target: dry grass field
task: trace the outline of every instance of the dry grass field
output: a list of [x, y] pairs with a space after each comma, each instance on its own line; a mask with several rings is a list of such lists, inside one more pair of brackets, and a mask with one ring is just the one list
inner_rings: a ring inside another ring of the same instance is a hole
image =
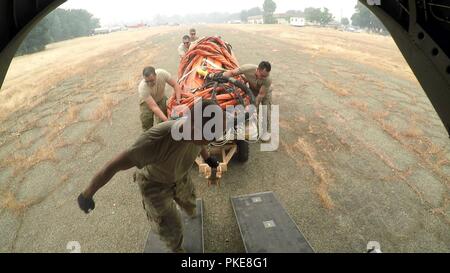
[[[390, 37], [359, 33], [348, 33], [323, 28], [255, 25], [202, 25], [197, 27], [200, 35], [220, 35], [232, 45], [241, 64], [270, 60], [273, 64], [273, 103], [280, 106], [280, 146], [277, 152], [260, 152], [258, 144], [251, 145], [250, 161], [243, 165], [233, 162], [219, 187], [211, 187], [192, 170], [198, 195], [204, 199], [205, 215], [205, 246], [207, 252], [240, 252], [244, 250], [229, 198], [237, 195], [268, 191], [274, 192], [315, 249], [320, 252], [364, 252], [368, 241], [378, 241], [385, 252], [450, 252], [450, 142], [447, 134], [428, 99]], [[44, 52], [14, 58], [0, 95], [0, 252], [67, 252], [66, 245], [69, 241], [79, 241], [84, 252], [141, 252], [149, 228], [141, 203], [138, 187], [132, 183], [132, 170], [117, 175], [95, 198], [97, 205], [95, 211], [87, 216], [77, 208], [76, 197], [99, 168], [114, 155], [130, 146], [140, 134], [139, 109], [136, 89], [142, 68], [148, 65], [164, 68], [176, 76], [178, 60], [176, 49], [188, 26], [141, 29], [76, 39], [49, 45]]]

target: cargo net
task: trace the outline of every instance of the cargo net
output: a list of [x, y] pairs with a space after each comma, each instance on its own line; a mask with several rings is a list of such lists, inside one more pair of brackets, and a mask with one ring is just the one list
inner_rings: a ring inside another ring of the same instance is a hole
[[227, 78], [222, 75], [224, 71], [239, 68], [238, 62], [233, 54], [231, 46], [218, 37], [207, 37], [198, 41], [187, 53], [181, 60], [178, 72], [178, 82], [183, 92], [181, 97], [180, 104], [176, 103], [175, 93], [170, 97], [167, 106], [169, 116], [173, 118], [182, 116], [193, 107], [194, 103], [201, 98], [202, 99], [214, 100], [224, 111], [229, 106], [243, 105], [244, 108], [251, 104], [255, 104], [255, 98], [251, 90], [247, 87], [245, 79], [240, 76], [232, 78]]

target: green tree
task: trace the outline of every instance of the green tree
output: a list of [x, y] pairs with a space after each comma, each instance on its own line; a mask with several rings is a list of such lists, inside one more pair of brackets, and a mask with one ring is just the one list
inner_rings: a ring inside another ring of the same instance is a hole
[[349, 19], [344, 17], [344, 18], [341, 19], [341, 24], [345, 26], [348, 26], [350, 23]]
[[255, 16], [262, 15], [263, 13], [263, 12], [260, 7], [255, 7], [248, 10], [248, 16]]
[[248, 16], [248, 11], [246, 10], [242, 10], [240, 14], [240, 18], [242, 22], [247, 22], [249, 15]]
[[323, 25], [325, 25], [329, 23], [333, 20], [333, 16], [329, 11], [327, 8], [321, 8], [323, 9], [310, 7], [305, 9], [304, 14], [305, 14], [305, 18], [307, 21]]
[[365, 6], [359, 2], [358, 2], [356, 6], [355, 7], [355, 13], [351, 16], [352, 21], [352, 25], [355, 26], [368, 29], [371, 31], [381, 33], [381, 32], [386, 33], [388, 33], [387, 30], [380, 20]]
[[51, 42], [51, 38], [48, 33], [49, 26], [49, 22], [48, 18], [44, 18], [42, 21], [37, 24], [31, 32], [30, 32], [17, 51], [16, 55], [20, 55], [29, 54], [40, 51], [44, 50], [46, 45]]
[[271, 24], [275, 23], [275, 20], [273, 16], [274, 12], [275, 12], [277, 7], [276, 3], [272, 0], [265, 0], [263, 6], [264, 16], [263, 14], [265, 24]]
[[246, 22], [248, 21], [248, 17], [262, 15], [263, 12], [262, 11], [259, 7], [255, 7], [248, 10], [242, 10], [240, 14], [240, 17], [241, 21]]
[[329, 12], [328, 8], [324, 8], [320, 10], [319, 23], [322, 25], [326, 25], [330, 23], [333, 19], [334, 18], [332, 14]]
[[319, 23], [320, 19], [320, 14], [321, 12], [319, 8], [315, 8], [309, 7], [304, 10], [305, 20], [310, 22]]
[[17, 53], [19, 55], [28, 54], [43, 50], [47, 44], [77, 37], [90, 35], [94, 29], [100, 26], [98, 19], [93, 17], [90, 13], [85, 10], [73, 10], [57, 9], [40, 21], [33, 30], [29, 34], [22, 44]]

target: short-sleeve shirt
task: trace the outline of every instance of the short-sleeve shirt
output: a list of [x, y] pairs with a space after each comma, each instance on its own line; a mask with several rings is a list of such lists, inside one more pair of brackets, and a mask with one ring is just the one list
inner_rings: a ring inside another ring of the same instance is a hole
[[145, 79], [142, 80], [139, 85], [138, 90], [139, 97], [140, 103], [143, 103], [150, 95], [157, 103], [159, 102], [163, 99], [164, 95], [165, 88], [167, 81], [171, 78], [171, 74], [165, 70], [161, 69], [156, 69], [156, 81], [154, 86], [150, 87], [145, 81]]
[[195, 161], [201, 150], [201, 146], [196, 145], [191, 142], [183, 141], [176, 141], [172, 138], [171, 131], [176, 122], [181, 122], [181, 120], [176, 121], [172, 120], [156, 125], [142, 134], [133, 146], [128, 150], [130, 157], [133, 162], [140, 170], [141, 174], [145, 176], [150, 181], [162, 183], [174, 183], [185, 178]]
[[184, 45], [184, 43], [181, 43], [178, 48], [178, 53], [180, 57], [183, 57], [189, 49], [190, 48], [186, 48]]
[[249, 64], [245, 64], [247, 65], [242, 65], [239, 69], [239, 74], [243, 74], [249, 83], [250, 87], [251, 88], [253, 92], [257, 93], [259, 92], [261, 87], [264, 86], [269, 93], [270, 89], [271, 86], [272, 82], [270, 75], [267, 79], [259, 80], [257, 79], [255, 74], [258, 67], [257, 65]]

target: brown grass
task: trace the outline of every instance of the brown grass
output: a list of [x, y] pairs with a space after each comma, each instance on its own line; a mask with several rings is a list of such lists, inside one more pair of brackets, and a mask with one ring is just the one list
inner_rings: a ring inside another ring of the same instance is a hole
[[56, 123], [51, 126], [50, 125], [46, 134], [46, 137], [49, 142], [51, 142], [53, 141], [61, 135], [66, 126], [65, 124], [58, 124]]
[[68, 124], [72, 124], [78, 122], [79, 120], [80, 107], [78, 105], [74, 105], [70, 107], [67, 112], [66, 121]]
[[[146, 29], [141, 31], [131, 32], [122, 32], [100, 37], [84, 37], [48, 45], [48, 50], [29, 55], [14, 58], [4, 84], [0, 93], [0, 119], [4, 120], [12, 113], [20, 109], [30, 109], [43, 102], [47, 99], [48, 92], [62, 83], [67, 79], [76, 76], [85, 76], [85, 79], [89, 79], [97, 70], [117, 60], [121, 55], [132, 47], [141, 49], [137, 44], [141, 46], [143, 41], [156, 34], [171, 31], [168, 29]], [[92, 80], [88, 80], [76, 87], [94, 87], [97, 83], [96, 79]], [[33, 74], [33, 82], [28, 81], [29, 75]], [[146, 63], [142, 57], [141, 59], [142, 63]]]
[[118, 100], [114, 99], [110, 96], [106, 95], [104, 95], [100, 103], [91, 116], [92, 120], [99, 121], [106, 119], [108, 119], [112, 124], [112, 114], [113, 108], [119, 104]]
[[390, 112], [388, 111], [380, 111], [372, 113], [372, 116], [374, 120], [378, 121], [383, 120], [389, 116], [390, 114]]
[[58, 183], [44, 196], [28, 198], [28, 199], [22, 201], [18, 200], [16, 196], [10, 191], [5, 192], [2, 194], [0, 194], [1, 199], [0, 202], [0, 209], [6, 209], [10, 211], [19, 216], [23, 215], [26, 210], [33, 206], [41, 203], [58, 189], [64, 184], [69, 181], [72, 176], [71, 174], [66, 174], [61, 176]]
[[140, 79], [141, 78], [137, 76], [121, 82], [117, 84], [117, 91], [124, 92], [135, 92], [137, 89], [138, 84]]
[[95, 128], [92, 128], [84, 137], [82, 140], [81, 144], [85, 144], [96, 143], [100, 145], [105, 146], [106, 145], [103, 138], [97, 134]]
[[368, 104], [365, 102], [354, 99], [350, 103], [351, 106], [357, 109], [362, 112], [367, 113], [369, 109], [368, 108]]
[[34, 141], [30, 141], [26, 143], [22, 142], [21, 138], [20, 140], [19, 138], [18, 143], [16, 143], [16, 146], [15, 144], [17, 150], [25, 150], [29, 148], [33, 145]]
[[323, 76], [316, 72], [312, 70], [310, 70], [309, 73], [315, 76], [321, 83], [324, 87], [333, 92], [337, 95], [342, 97], [349, 96], [350, 94], [350, 92], [346, 89], [342, 87], [338, 84], [337, 83], [326, 80]]
[[3, 194], [2, 199], [0, 203], [0, 208], [5, 209], [7, 209], [11, 211], [17, 215], [22, 215], [26, 210], [28, 208], [37, 202], [34, 200], [21, 201], [17, 200], [14, 194], [10, 192], [5, 192], [7, 193]]
[[349, 96], [350, 94], [350, 92], [346, 89], [333, 82], [332, 82], [325, 80], [321, 80], [322, 84], [327, 88], [333, 92], [337, 95], [342, 97]]
[[31, 169], [42, 162], [48, 161], [51, 162], [58, 162], [58, 161], [54, 147], [42, 147], [29, 156], [16, 154], [10, 157], [3, 160], [0, 165], [14, 168], [13, 169], [13, 175], [16, 175], [20, 173], [24, 173]]
[[389, 135], [396, 140], [400, 141], [400, 134], [397, 129], [394, 125], [384, 120], [380, 122], [381, 128]]
[[397, 107], [398, 106], [398, 102], [394, 101], [386, 101], [385, 100], [384, 105], [388, 110], [390, 110]]
[[417, 127], [418, 126], [414, 123], [411, 123], [408, 128], [404, 131], [403, 130], [402, 135], [408, 138], [417, 138], [421, 136], [423, 136], [423, 131]]
[[314, 173], [319, 179], [319, 184], [317, 189], [317, 193], [321, 201], [325, 208], [330, 209], [334, 208], [334, 203], [329, 195], [328, 188], [330, 184], [333, 180], [330, 174], [326, 170], [324, 166], [317, 159], [317, 153], [312, 145], [311, 146], [308, 142], [301, 138], [299, 138], [293, 147], [302, 153], [303, 153], [309, 166], [311, 167]]

